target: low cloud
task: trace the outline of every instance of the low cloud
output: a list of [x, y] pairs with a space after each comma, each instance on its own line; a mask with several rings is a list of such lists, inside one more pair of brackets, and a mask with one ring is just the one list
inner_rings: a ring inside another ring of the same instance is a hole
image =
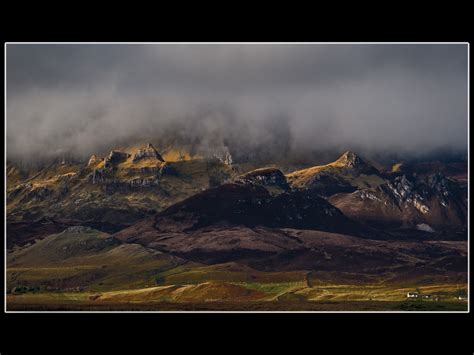
[[109, 150], [122, 143], [145, 137], [193, 142], [197, 147], [227, 145], [238, 155], [244, 157], [257, 152], [267, 157], [335, 149], [356, 149], [368, 152], [398, 151], [402, 154], [422, 154], [441, 149], [467, 151], [467, 45], [459, 45], [255, 44], [219, 44], [43, 45], [9, 44], [7, 48], [7, 151], [9, 159], [28, 161], [68, 154], [83, 158], [93, 153]]

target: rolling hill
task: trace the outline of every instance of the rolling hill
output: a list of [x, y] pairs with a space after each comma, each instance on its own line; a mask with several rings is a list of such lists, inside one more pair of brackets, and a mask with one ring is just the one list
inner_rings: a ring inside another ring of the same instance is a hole
[[125, 244], [106, 233], [95, 230], [88, 227], [76, 226], [68, 228], [61, 233], [50, 235], [32, 245], [20, 248], [8, 254], [7, 284], [11, 292], [15, 287], [17, 292], [24, 290], [37, 290], [50, 291], [118, 289], [142, 287], [155, 284], [154, 275], [185, 263], [185, 261], [173, 256], [165, 254], [153, 249], [149, 249], [137, 244]]

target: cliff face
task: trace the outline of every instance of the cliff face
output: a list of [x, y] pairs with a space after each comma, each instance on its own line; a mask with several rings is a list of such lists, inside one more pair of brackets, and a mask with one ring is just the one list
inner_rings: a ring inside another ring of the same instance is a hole
[[328, 199], [347, 215], [353, 218], [365, 221], [387, 222], [397, 225], [413, 227], [419, 224], [425, 224], [435, 229], [442, 229], [448, 226], [464, 226], [467, 222], [467, 202], [465, 189], [454, 180], [439, 174], [435, 174], [421, 177], [413, 175], [402, 175], [376, 188], [363, 189], [350, 194], [339, 194]]
[[130, 155], [126, 153], [114, 150], [110, 152], [110, 153], [104, 160], [104, 167], [106, 168], [110, 168], [117, 164], [126, 160], [130, 157]]

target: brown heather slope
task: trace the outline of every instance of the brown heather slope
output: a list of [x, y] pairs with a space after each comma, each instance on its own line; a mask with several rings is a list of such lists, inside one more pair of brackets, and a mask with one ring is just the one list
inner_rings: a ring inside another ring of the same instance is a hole
[[[234, 262], [262, 271], [294, 271], [298, 270], [355, 273], [362, 275], [377, 275], [385, 280], [395, 277], [411, 279], [442, 278], [443, 282], [451, 278], [457, 281], [465, 279], [467, 259], [466, 242], [406, 241], [370, 240], [368, 236], [381, 239], [387, 235], [377, 233], [348, 219], [337, 210], [327, 213], [332, 208], [324, 199], [299, 192], [284, 193], [273, 197], [262, 187], [251, 185], [240, 185], [228, 184], [201, 193], [173, 206], [151, 218], [140, 222], [115, 234], [114, 237], [128, 243], [135, 243], [194, 262], [210, 265]], [[299, 219], [291, 213], [301, 213]], [[305, 198], [299, 199], [302, 194]]]
[[452, 242], [436, 241], [378, 241], [319, 231], [287, 229], [249, 228], [241, 226], [223, 226], [210, 227], [188, 232], [159, 232], [153, 229], [125, 230], [118, 233], [114, 237], [130, 242], [142, 244], [147, 247], [191, 261], [209, 265], [231, 262], [249, 266], [254, 269], [267, 272], [283, 271], [314, 270], [321, 272], [356, 273], [361, 280], [368, 275], [373, 275], [377, 278], [388, 279], [395, 277], [420, 279], [442, 277], [443, 281], [456, 280], [464, 280], [467, 270], [467, 249], [465, 241]]
[[[383, 237], [381, 233], [350, 220], [324, 199], [313, 194], [308, 194], [302, 191], [293, 191], [282, 193], [276, 196], [269, 193], [267, 189], [257, 185], [225, 184], [218, 187], [204, 191], [174, 205], [159, 213], [155, 216], [152, 228], [159, 232], [187, 232], [222, 223], [229, 225], [252, 227], [262, 226], [276, 228], [314, 229], [318, 230], [343, 233], [364, 237]], [[118, 236], [137, 229], [133, 227], [129, 230], [118, 232]], [[143, 222], [148, 226], [149, 222]]]
[[[142, 289], [158, 286], [196, 285], [208, 282], [252, 284], [256, 287], [263, 283], [286, 288], [294, 284], [310, 287], [320, 284], [399, 284], [422, 285], [465, 283], [467, 274], [467, 247], [465, 241], [378, 241], [325, 232], [290, 229], [249, 228], [241, 226], [225, 226], [221, 225], [185, 232], [159, 233], [154, 229], [149, 231], [148, 239], [137, 236], [129, 236], [119, 233], [113, 236], [86, 228], [73, 227], [60, 234], [50, 236], [31, 246], [20, 249], [8, 254], [7, 281], [8, 290], [16, 294], [43, 291], [77, 292], [77, 288], [89, 292], [99, 292]], [[212, 295], [214, 288], [206, 286], [204, 294]], [[233, 287], [226, 287], [230, 294], [235, 294]]]

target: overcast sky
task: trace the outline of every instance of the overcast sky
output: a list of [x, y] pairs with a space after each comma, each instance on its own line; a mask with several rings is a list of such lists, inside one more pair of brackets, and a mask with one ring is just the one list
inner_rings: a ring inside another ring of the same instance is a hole
[[53, 156], [67, 150], [83, 157], [104, 149], [112, 149], [117, 142], [149, 134], [157, 136], [174, 134], [210, 145], [230, 144], [232, 149], [257, 149], [262, 146], [294, 151], [353, 148], [375, 151], [426, 152], [441, 148], [467, 150], [467, 46], [462, 44], [431, 45], [327, 44], [134, 44], [46, 45], [8, 44], [7, 49], [7, 157], [27, 159], [38, 155]]

